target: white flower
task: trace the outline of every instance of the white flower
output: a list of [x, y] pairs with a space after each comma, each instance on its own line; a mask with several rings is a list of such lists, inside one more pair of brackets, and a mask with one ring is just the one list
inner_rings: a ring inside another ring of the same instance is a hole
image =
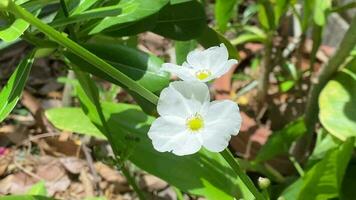
[[172, 152], [177, 155], [185, 155], [197, 153], [203, 145], [207, 149], [213, 152], [219, 152], [225, 149], [228, 145], [231, 135], [237, 135], [239, 131], [241, 123], [241, 118], [237, 104], [228, 100], [216, 101], [210, 102], [210, 96], [208, 88], [204, 83], [197, 82], [175, 81], [162, 91], [158, 103], [157, 109], [160, 117], [155, 120], [150, 128], [148, 135], [152, 142], [155, 149], [161, 152]]
[[220, 46], [215, 46], [205, 50], [201, 51], [196, 50], [189, 53], [187, 57], [187, 61], [181, 66], [169, 63], [164, 63], [162, 66], [162, 70], [170, 72], [177, 75], [181, 79], [187, 81], [192, 81], [207, 82], [211, 80], [219, 77], [228, 72], [233, 65], [237, 63], [237, 60], [233, 59], [228, 60], [228, 53], [227, 49], [224, 44], [220, 44]]

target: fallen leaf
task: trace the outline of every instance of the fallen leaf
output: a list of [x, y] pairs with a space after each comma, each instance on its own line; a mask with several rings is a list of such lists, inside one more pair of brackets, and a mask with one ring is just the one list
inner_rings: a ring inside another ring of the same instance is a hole
[[86, 162], [78, 158], [74, 157], [63, 157], [65, 158], [60, 158], [59, 160], [65, 168], [67, 170], [71, 173], [74, 174], [79, 174], [86, 165]]
[[142, 176], [142, 181], [141, 183], [142, 187], [146, 188], [147, 190], [152, 192], [153, 191], [159, 191], [167, 187], [168, 185], [168, 183], [157, 177], [149, 174], [146, 174]]

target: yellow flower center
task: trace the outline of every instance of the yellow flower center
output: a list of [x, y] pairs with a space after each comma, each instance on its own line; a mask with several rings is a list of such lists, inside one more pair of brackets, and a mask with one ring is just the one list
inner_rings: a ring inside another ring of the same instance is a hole
[[200, 80], [204, 80], [210, 76], [211, 74], [212, 73], [208, 70], [200, 70], [195, 73], [197, 79], [198, 78]]
[[203, 118], [198, 114], [196, 114], [191, 117], [187, 119], [186, 124], [186, 125], [190, 131], [194, 132], [198, 131], [202, 128], [204, 127], [204, 123]]

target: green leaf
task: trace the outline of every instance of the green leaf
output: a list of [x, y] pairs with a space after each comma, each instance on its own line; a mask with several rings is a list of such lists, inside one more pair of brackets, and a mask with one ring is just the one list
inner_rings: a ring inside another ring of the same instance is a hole
[[233, 59], [238, 59], [238, 53], [235, 47], [231, 44], [229, 40], [228, 40], [222, 35], [217, 32], [214, 29], [207, 27], [202, 34], [197, 40], [204, 48], [208, 48], [212, 46], [217, 46], [221, 44], [222, 43], [224, 43], [227, 49], [228, 49], [229, 57]]
[[8, 26], [4, 28], [1, 28], [0, 33], [0, 39], [1, 39], [6, 42], [10, 42], [14, 41], [22, 35], [25, 30], [29, 27], [29, 23], [21, 19], [16, 19], [13, 23]]
[[345, 143], [335, 150], [328, 153], [323, 160], [316, 164], [312, 169], [307, 172], [303, 178], [303, 185], [301, 189], [300, 193], [298, 197], [299, 200], [312, 199], [319, 200], [330, 199], [339, 197], [339, 194], [341, 189], [341, 185], [345, 172], [348, 163], [351, 157], [353, 150], [353, 146], [355, 141], [354, 138], [349, 138]]
[[151, 30], [155, 28], [158, 17], [158, 12], [154, 14], [139, 20], [122, 24], [106, 29], [103, 33], [103, 34], [114, 37], [130, 36], [139, 34], [140, 33]]
[[[52, 109], [48, 110], [45, 114], [49, 121], [50, 121], [59, 129], [69, 131], [73, 131], [73, 130], [78, 133], [96, 137], [102, 139], [106, 139], [106, 138], [91, 122], [89, 118], [85, 116], [83, 117], [84, 113], [78, 108], [79, 109], [67, 108], [62, 108], [60, 109]], [[78, 112], [82, 112], [80, 114], [76, 113]]]
[[219, 28], [222, 32], [226, 31], [228, 22], [233, 17], [235, 10], [236, 12], [238, 0], [217, 0], [215, 4], [215, 18], [217, 22], [217, 24]]
[[238, 45], [243, 44], [249, 42], [263, 42], [267, 39], [264, 37], [262, 37], [258, 35], [251, 33], [244, 33], [240, 35], [239, 36], [232, 40], [231, 41], [232, 44], [234, 45]]
[[185, 60], [186, 62], [186, 58], [189, 52], [193, 50], [197, 47], [197, 42], [195, 40], [191, 40], [189, 41], [176, 41], [175, 44], [176, 64], [181, 65]]
[[117, 16], [107, 17], [103, 19], [98, 23], [90, 30], [89, 34], [96, 34], [103, 31], [104, 30], [113, 26], [118, 25], [129, 22], [134, 22], [138, 20], [142, 19], [156, 13], [164, 6], [168, 3], [168, 0], [157, 0], [153, 1], [141, 0], [122, 0], [118, 5], [118, 7], [122, 9], [122, 14], [121, 14]]
[[342, 183], [341, 190], [340, 199], [343, 200], [349, 200], [354, 198], [356, 194], [355, 186], [356, 184], [356, 178], [355, 180], [356, 174], [356, 165], [355, 160], [351, 160], [349, 165], [345, 173], [345, 175]]
[[27, 194], [32, 195], [37, 195], [46, 196], [47, 194], [47, 190], [45, 186], [45, 182], [43, 181], [41, 181], [37, 183], [30, 188], [27, 192]]
[[205, 12], [203, 6], [199, 2], [195, 1], [188, 1], [174, 4], [171, 3], [165, 6], [159, 13], [156, 26], [152, 31], [165, 37], [170, 38], [176, 40], [184, 40], [182, 41], [193, 39], [199, 37], [203, 32], [207, 26]]
[[313, 18], [315, 23], [320, 26], [324, 26], [324, 25], [326, 22], [327, 14], [327, 10], [329, 10], [330, 9], [332, 4], [331, 0], [315, 0], [314, 14]]
[[287, 153], [290, 147], [293, 142], [294, 141], [304, 134], [306, 130], [303, 117], [289, 124], [285, 127], [279, 131], [272, 133], [272, 134], [268, 139], [267, 144], [263, 145], [255, 159], [256, 162], [260, 162], [271, 159], [272, 158], [278, 155], [279, 155]]
[[[247, 192], [240, 181], [234, 174], [232, 170], [220, 155], [203, 150], [196, 154], [187, 156], [176, 156], [171, 153], [161, 153], [154, 150], [151, 141], [147, 136], [148, 129], [154, 118], [146, 115], [136, 106], [127, 104], [121, 104], [109, 103], [103, 102], [102, 107], [109, 127], [111, 131], [116, 133], [114, 136], [114, 142], [119, 142], [124, 144], [117, 146], [123, 151], [129, 147], [132, 151], [128, 159], [140, 168], [168, 182], [181, 190], [194, 194], [207, 196], [210, 199], [232, 199], [232, 196], [237, 194], [244, 195], [244, 199], [251, 199], [251, 194]], [[85, 115], [79, 108], [57, 108], [46, 111], [46, 114], [54, 125], [59, 128], [75, 132], [83, 132], [84, 129], [91, 129], [91, 132], [100, 133], [96, 127], [87, 120]], [[77, 120], [77, 125], [71, 122], [72, 118]], [[60, 115], [73, 116], [70, 118], [64, 118]], [[237, 184], [241, 188], [236, 187]]]
[[0, 122], [3, 121], [16, 105], [18, 101], [19, 100], [23, 90], [27, 79], [31, 69], [32, 64], [34, 59], [33, 59], [35, 52], [36, 51], [33, 51], [23, 59], [19, 64], [9, 79], [7, 83], [0, 93]]
[[[158, 93], [169, 84], [169, 79], [168, 74], [160, 71], [161, 64], [164, 63], [159, 58], [130, 47], [116, 44], [112, 45], [86, 44], [85, 47], [92, 52], [112, 65], [117, 70], [125, 74], [150, 91]], [[111, 77], [111, 76], [100, 70], [84, 60], [70, 53], [65, 53], [68, 59], [82, 70], [109, 81], [118, 85], [123, 86], [118, 80]], [[129, 90], [128, 92], [132, 95], [140, 106], [148, 113], [152, 113], [155, 109], [154, 105], [143, 98], [138, 94]]]
[[87, 10], [91, 7], [100, 0], [80, 0], [78, 4], [76, 5], [74, 9], [70, 11], [70, 16], [77, 14], [79, 14]]
[[81, 22], [99, 18], [106, 18], [108, 17], [120, 15], [122, 12], [121, 8], [118, 6], [107, 6], [109, 7], [104, 7], [92, 9], [81, 13], [79, 14], [75, 14], [68, 17], [64, 17], [56, 20], [49, 24], [52, 26], [55, 27], [64, 26], [69, 24]]
[[54, 200], [53, 198], [45, 197], [46, 196], [41, 196], [33, 195], [35, 196], [27, 195], [9, 195], [11, 196], [6, 196], [0, 197], [0, 200]]
[[330, 80], [326, 85], [320, 94], [319, 99], [319, 106], [320, 108], [319, 117], [322, 124], [329, 133], [343, 141], [347, 138], [352, 136], [356, 136], [356, 106], [356, 57], [352, 61], [347, 64], [345, 68], [338, 72], [334, 79]]
[[292, 184], [282, 192], [281, 196], [288, 200], [303, 200], [307, 199], [320, 200], [338, 198], [341, 190], [341, 184], [342, 184], [345, 172], [353, 151], [354, 138], [350, 138], [344, 143], [339, 146], [328, 151], [323, 159], [312, 167], [304, 176], [298, 179]]

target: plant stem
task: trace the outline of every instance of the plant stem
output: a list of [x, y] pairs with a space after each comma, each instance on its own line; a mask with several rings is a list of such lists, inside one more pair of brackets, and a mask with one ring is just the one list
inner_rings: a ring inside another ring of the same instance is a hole
[[266, 101], [267, 91], [268, 91], [269, 75], [272, 68], [271, 64], [272, 56], [272, 50], [273, 46], [272, 41], [272, 33], [274, 32], [269, 32], [267, 36], [267, 39], [265, 43], [265, 52], [263, 56], [263, 59], [262, 64], [260, 68], [260, 75], [258, 85], [258, 91], [257, 98], [259, 106], [259, 109], [261, 109]]
[[103, 60], [81, 46], [75, 42], [65, 36], [53, 28], [43, 22], [21, 7], [10, 1], [7, 6], [7, 10], [26, 21], [32, 25], [35, 26], [42, 32], [59, 44], [83, 59], [91, 63], [100, 70], [104, 71], [105, 73], [121, 83], [127, 87], [128, 89], [137, 93], [152, 103], [156, 104], [159, 98], [154, 94], [133, 80], [126, 75], [119, 71], [109, 64]]
[[126, 164], [122, 164], [121, 167], [121, 169], [129, 184], [130, 185], [131, 185], [133, 189], [137, 194], [140, 200], [144, 200], [146, 199], [144, 194], [143, 193], [139, 188], [134, 178], [130, 173], [130, 172], [126, 166], [124, 165]]
[[251, 180], [245, 173], [241, 168], [234, 157], [233, 156], [230, 151], [226, 148], [224, 151], [220, 152], [220, 153], [226, 161], [234, 171], [239, 177], [252, 194], [255, 196], [256, 200], [263, 200], [264, 198], [262, 194], [260, 193]]
[[289, 159], [292, 163], [295, 168], [300, 176], [303, 177], [305, 173], [304, 172], [304, 171], [300, 165], [295, 158], [291, 155], [290, 154]]

